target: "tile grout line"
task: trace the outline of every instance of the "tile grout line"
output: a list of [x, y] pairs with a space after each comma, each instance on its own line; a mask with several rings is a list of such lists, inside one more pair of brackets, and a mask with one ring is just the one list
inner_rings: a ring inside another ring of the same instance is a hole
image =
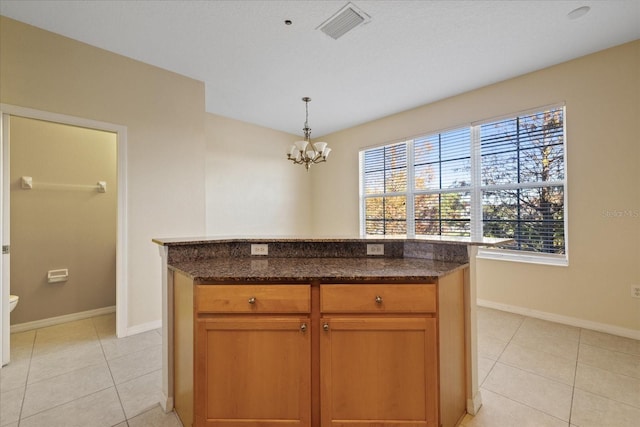
[[17, 426], [19, 427], [22, 421], [22, 415], [26, 394], [31, 366], [36, 341], [38, 333], [38, 330], [35, 330], [34, 337], [31, 346], [31, 350], [29, 354], [29, 364], [27, 370], [27, 374], [25, 380], [24, 389], [20, 406], [20, 409], [18, 417]]
[[[478, 383], [478, 389], [482, 388], [482, 387], [489, 377], [493, 371], [493, 370], [500, 359], [500, 358], [515, 335], [520, 329], [525, 318], [523, 316], [520, 322], [520, 323], [507, 342], [501, 352], [496, 357], [491, 366], [491, 368], [487, 373], [482, 380], [482, 383]], [[480, 357], [479, 353], [477, 356]]]
[[[510, 344], [517, 333], [521, 328], [523, 324], [526, 317], [523, 316], [517, 328], [509, 338], [504, 347], [500, 353], [495, 360], [492, 367], [487, 374], [483, 381], [483, 385], [495, 368], [500, 361], [500, 359]], [[514, 400], [506, 396], [502, 396], [512, 401], [516, 402], [518, 402]], [[506, 365], [509, 366], [511, 365]]]
[[[102, 392], [106, 390], [111, 387], [108, 387], [103, 389], [97, 390], [86, 395], [82, 396], [70, 401], [61, 403], [35, 413], [30, 415], [27, 417], [24, 419], [28, 419], [43, 413], [62, 406], [67, 405], [76, 401], [96, 394]], [[20, 424], [22, 421], [22, 417], [19, 422]]]
[[[608, 369], [589, 362], [587, 361], [583, 361], [582, 364], [589, 367], [605, 371], [609, 373], [629, 378], [636, 380], [640, 380], [640, 376], [635, 376], [625, 373], [617, 372], [613, 370]], [[603, 347], [595, 346], [588, 344], [580, 344], [587, 347], [591, 347], [613, 353], [621, 354], [627, 356], [631, 356], [635, 358], [638, 358], [640, 363], [640, 356], [638, 356], [631, 354], [614, 350], [608, 349]]]
[[[616, 399], [613, 398], [609, 396], [598, 391], [590, 390], [586, 390], [578, 387], [574, 387], [581, 391], [601, 398], [615, 403], [621, 405], [627, 406], [631, 408], [638, 409], [640, 409], [640, 406], [637, 406], [633, 404]], [[597, 368], [595, 369], [599, 369], [601, 368]]]
[[[27, 380], [27, 385], [36, 385], [42, 382], [48, 381], [62, 376], [70, 374], [82, 369], [91, 368], [99, 365], [99, 361], [79, 368], [75, 368], [68, 371], [40, 379], [31, 383], [28, 382], [28, 377]], [[30, 365], [29, 372], [31, 368], [31, 360], [30, 362]]]
[[[573, 396], [575, 388], [572, 384], [571, 389], [571, 394], [572, 392], [571, 401], [569, 407], [569, 413], [568, 420], [564, 420], [546, 412], [538, 408], [533, 408], [539, 411], [567, 423], [567, 427], [571, 427], [571, 417], [573, 401]], [[526, 372], [559, 384], [568, 385], [554, 378], [550, 378], [535, 372], [530, 372], [524, 369], [506, 364], [504, 365], [510, 366], [515, 369], [518, 369], [524, 372]], [[512, 337], [512, 339], [521, 328], [524, 323], [528, 317], [525, 316], [520, 326], [516, 332]], [[578, 352], [579, 348], [581, 329], [580, 328], [578, 338]], [[575, 385], [575, 378], [576, 374], [574, 370], [574, 378], [573, 382]], [[576, 354], [576, 367], [577, 365], [578, 354]], [[540, 350], [547, 354], [551, 355], [553, 354]]]
[[[585, 345], [616, 353], [618, 353], [630, 356], [640, 357], [640, 352], [634, 353], [631, 349], [630, 352], [617, 349], [607, 346], [607, 344], [597, 343], [593, 343], [589, 344], [585, 343]], [[584, 331], [593, 332], [600, 334], [614, 337], [616, 339], [620, 339], [626, 341], [639, 341], [632, 338], [622, 337], [624, 336], [619, 336], [596, 330], [587, 329], [585, 328], [581, 328], [581, 332], [583, 329]]]
[[525, 316], [521, 316], [522, 318], [519, 325], [518, 326], [505, 345], [503, 349], [493, 362], [492, 366], [487, 373], [484, 378], [481, 385], [480, 383], [477, 387], [481, 388], [491, 374], [503, 353], [511, 342], [513, 338], [520, 329], [526, 318]]
[[[112, 380], [113, 386], [119, 401], [122, 412], [124, 417], [124, 421], [128, 427], [129, 425], [127, 415], [125, 411], [119, 391], [115, 382], [115, 379], [111, 370], [111, 367], [107, 358], [103, 345], [102, 340], [99, 334], [95, 325], [94, 318], [92, 318], [92, 324], [97, 335], [101, 350], [109, 371], [109, 374]], [[115, 425], [122, 424], [121, 423]]]
[[573, 382], [572, 387], [571, 401], [570, 405], [569, 422], [569, 426], [572, 426], [573, 409], [575, 398], [576, 382], [577, 376], [577, 372], [579, 361], [581, 348], [581, 344], [583, 328], [580, 328], [578, 338], [578, 347], [576, 357], [576, 361], [575, 365]]
[[507, 342], [507, 343], [496, 360], [496, 364], [498, 362], [506, 350], [507, 348], [512, 342], [517, 333], [519, 332], [523, 325], [526, 319], [527, 318], [523, 316], [518, 326]]
[[[486, 389], [488, 391], [502, 397], [515, 403], [529, 408], [535, 411], [563, 422], [568, 422], [556, 416], [548, 413], [527, 403], [516, 400], [513, 399], [501, 393], [492, 390]], [[568, 425], [570, 424], [569, 422]]]

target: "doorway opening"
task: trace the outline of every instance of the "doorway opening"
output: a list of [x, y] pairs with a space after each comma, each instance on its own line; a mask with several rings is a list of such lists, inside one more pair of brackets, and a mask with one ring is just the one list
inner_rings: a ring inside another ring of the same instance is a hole
[[[10, 361], [10, 337], [9, 295], [17, 288], [10, 283], [15, 274], [10, 274], [11, 226], [21, 242], [13, 241], [17, 257], [14, 263], [20, 270], [20, 280], [29, 284], [18, 286], [24, 294], [19, 303], [25, 302], [25, 310], [50, 310], [42, 316], [46, 325], [48, 317], [53, 324], [74, 319], [74, 313], [60, 315], [66, 308], [57, 308], [58, 312], [44, 305], [33, 304], [34, 295], [49, 293], [50, 304], [61, 305], [69, 299], [75, 300], [66, 310], [78, 307], [79, 316], [98, 315], [101, 309], [91, 310], [106, 303], [113, 312], [113, 288], [105, 289], [105, 283], [115, 283], [116, 333], [119, 338], [127, 335], [126, 212], [126, 127], [118, 125], [2, 104], [0, 108], [1, 115], [2, 173], [0, 179], [2, 226], [0, 236], [3, 247], [1, 269], [0, 305], [2, 357], [2, 366]], [[84, 155], [80, 150], [55, 153], [46, 145], [28, 147], [34, 151], [27, 153], [16, 144], [15, 156], [16, 166], [28, 156], [32, 166], [38, 164], [43, 167], [35, 176], [14, 170], [20, 177], [11, 175], [12, 156], [11, 138], [23, 137], [25, 123], [36, 130], [35, 135], [54, 143], [54, 134], [63, 140], [66, 132], [73, 132], [81, 138], [98, 138], [93, 150], [88, 150], [98, 163], [111, 159], [116, 164], [108, 180], [103, 176], [109, 173], [80, 163], [64, 163], [71, 157]], [[34, 255], [33, 263], [48, 257], [54, 258], [62, 250], [76, 250], [61, 261], [60, 257], [47, 266], [58, 264], [53, 270], [40, 266], [35, 274], [28, 271], [31, 261], [25, 253], [25, 236], [37, 243], [39, 234], [51, 231], [47, 250]], [[92, 272], [79, 258], [77, 245], [97, 243], [105, 247], [91, 249], [92, 255], [100, 267], [93, 272], [101, 277], [97, 281], [103, 283], [92, 290], [87, 288]], [[110, 222], [100, 236], [100, 222]], [[76, 210], [85, 210], [85, 224], [80, 224], [81, 213]], [[34, 195], [41, 199], [39, 207], [34, 204]], [[68, 209], [68, 203], [80, 203], [74, 208]], [[113, 215], [100, 217], [105, 209]], [[11, 189], [13, 193], [15, 207], [11, 205]], [[92, 226], [90, 217], [94, 217], [97, 222]], [[37, 327], [42, 325], [36, 321], [32, 323]], [[76, 267], [64, 265], [67, 261]], [[11, 211], [15, 217], [12, 225]], [[65, 275], [69, 285], [66, 289]], [[105, 238], [105, 231], [111, 235]]]

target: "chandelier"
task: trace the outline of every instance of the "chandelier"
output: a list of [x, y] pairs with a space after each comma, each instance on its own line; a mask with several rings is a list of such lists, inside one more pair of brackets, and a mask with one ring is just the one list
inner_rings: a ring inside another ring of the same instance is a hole
[[308, 97], [303, 97], [302, 99], [305, 103], [305, 111], [306, 109], [305, 121], [303, 130], [304, 134], [304, 140], [296, 141], [291, 147], [287, 157], [290, 160], [295, 164], [303, 164], [308, 172], [310, 165], [325, 162], [328, 156], [331, 151], [326, 142], [321, 142], [311, 143], [311, 129], [308, 124], [308, 104], [312, 99]]

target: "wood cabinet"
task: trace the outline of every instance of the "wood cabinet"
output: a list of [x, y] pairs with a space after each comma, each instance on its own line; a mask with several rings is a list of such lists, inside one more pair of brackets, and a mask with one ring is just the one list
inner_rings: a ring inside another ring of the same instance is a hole
[[261, 318], [244, 319], [220, 318], [198, 320], [195, 369], [200, 372], [195, 381], [196, 407], [196, 426], [226, 427], [247, 425], [264, 427], [289, 426], [309, 427], [310, 423], [310, 333], [306, 330], [309, 321], [305, 318], [276, 318], [266, 315]]
[[334, 285], [321, 288], [322, 331], [320, 335], [321, 413], [322, 427], [360, 427], [371, 426], [436, 427], [438, 418], [438, 383], [435, 285]]
[[437, 371], [436, 320], [431, 318], [323, 318], [323, 325], [327, 325], [327, 330], [321, 334], [321, 418], [323, 427], [351, 426], [356, 427], [374, 426], [435, 427], [437, 420]]
[[316, 282], [308, 284], [195, 284], [180, 273], [174, 273], [174, 374], [175, 408], [185, 427], [291, 427], [455, 427], [465, 414], [464, 277], [462, 269], [430, 283], [392, 284], [349, 283], [341, 284]]
[[196, 316], [194, 402], [194, 427], [228, 427], [239, 426], [270, 427], [307, 427], [311, 425], [311, 372], [310, 285], [230, 285], [210, 286], [196, 285], [195, 298]]

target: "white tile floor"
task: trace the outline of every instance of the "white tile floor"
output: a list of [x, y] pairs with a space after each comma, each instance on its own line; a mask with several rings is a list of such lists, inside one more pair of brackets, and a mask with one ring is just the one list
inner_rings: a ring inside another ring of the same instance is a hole
[[115, 316], [112, 314], [11, 335], [11, 363], [0, 370], [0, 427], [182, 427], [174, 413], [164, 414], [159, 405], [161, 384], [161, 331], [152, 331], [120, 339], [115, 338]]
[[[640, 425], [640, 341], [633, 340], [484, 308], [478, 308], [479, 351], [479, 379], [484, 406], [475, 417], [465, 416], [462, 427], [635, 427]], [[115, 320], [113, 314], [12, 335], [12, 363], [0, 370], [0, 427], [112, 427], [182, 427], [174, 413], [164, 414], [158, 405], [160, 385], [160, 332], [153, 331], [121, 339], [115, 339]]]
[[478, 308], [479, 381], [484, 405], [475, 417], [467, 415], [462, 422], [462, 427], [635, 427], [640, 425], [640, 341], [629, 339], [485, 308]]

